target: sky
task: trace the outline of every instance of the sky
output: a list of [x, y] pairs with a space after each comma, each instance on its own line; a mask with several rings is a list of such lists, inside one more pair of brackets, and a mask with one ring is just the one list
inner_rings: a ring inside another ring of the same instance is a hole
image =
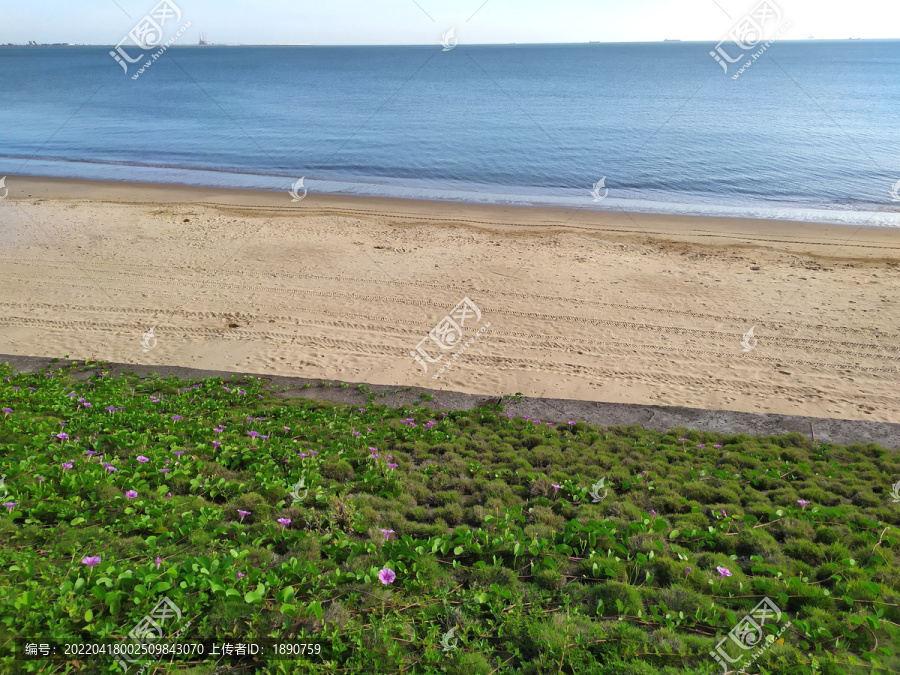
[[[453, 26], [460, 44], [660, 41], [664, 39], [719, 41], [759, 0], [439, 0], [173, 0], [184, 14], [179, 26], [190, 20], [192, 26], [178, 42], [196, 43], [202, 31], [215, 44], [303, 44], [326, 45], [371, 44], [434, 44]], [[34, 41], [40, 43], [117, 44], [160, 0], [0, 0], [0, 44]], [[805, 39], [812, 35], [819, 39], [874, 38], [900, 38], [900, 0], [768, 0], [777, 4], [791, 27], [782, 34], [782, 39]]]

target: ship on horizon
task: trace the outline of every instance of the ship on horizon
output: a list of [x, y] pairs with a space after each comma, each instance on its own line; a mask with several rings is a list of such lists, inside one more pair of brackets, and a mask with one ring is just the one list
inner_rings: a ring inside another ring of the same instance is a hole
[[199, 46], [210, 46], [210, 43], [204, 34], [201, 33], [199, 39]]

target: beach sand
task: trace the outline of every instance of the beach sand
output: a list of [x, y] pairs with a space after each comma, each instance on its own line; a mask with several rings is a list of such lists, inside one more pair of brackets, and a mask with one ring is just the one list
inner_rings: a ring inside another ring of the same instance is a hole
[[[900, 422], [900, 230], [730, 219], [697, 218], [313, 195], [293, 204], [289, 194], [14, 177], [9, 176], [9, 197], [0, 203], [0, 353], [100, 359], [130, 363], [174, 365], [394, 385], [411, 385], [499, 396], [506, 394]], [[438, 380], [433, 377], [454, 352], [426, 346], [426, 353], [445, 358], [425, 373], [409, 353], [466, 296], [480, 309], [481, 322], [463, 327], [467, 348]], [[154, 325], [155, 348], [145, 352], [141, 338]], [[745, 351], [741, 337], [753, 326], [753, 350]]]

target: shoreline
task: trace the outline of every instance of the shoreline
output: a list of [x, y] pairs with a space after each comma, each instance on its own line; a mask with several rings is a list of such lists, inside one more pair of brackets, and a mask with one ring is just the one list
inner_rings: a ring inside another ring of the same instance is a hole
[[[314, 196], [321, 200], [373, 200], [377, 202], [408, 204], [413, 203], [492, 208], [533, 209], [565, 213], [627, 214], [651, 218], [714, 219], [745, 221], [839, 226], [845, 228], [869, 228], [900, 230], [900, 210], [886, 210], [883, 205], [870, 204], [880, 208], [864, 210], [814, 208], [810, 205], [764, 203], [738, 205], [615, 197], [603, 198], [604, 208], [593, 207], [588, 203], [574, 202], [571, 195], [509, 193], [477, 190], [475, 185], [441, 189], [410, 185], [396, 185], [328, 179], [313, 179], [307, 176], [308, 198]], [[117, 185], [132, 194], [144, 187], [150, 187], [170, 201], [178, 197], [191, 201], [190, 192], [205, 192], [217, 197], [230, 193], [238, 195], [244, 204], [262, 195], [275, 196], [278, 202], [277, 196], [288, 193], [285, 187], [292, 180], [285, 177], [212, 169], [128, 165], [128, 168], [152, 172], [170, 171], [182, 174], [185, 182], [160, 181], [149, 175], [146, 180], [112, 180], [105, 178], [65, 178], [50, 176], [9, 174], [21, 187], [19, 195], [30, 186], [70, 184], [87, 188], [111, 191]], [[260, 183], [251, 187], [193, 183], [186, 180], [204, 174]], [[101, 162], [70, 160], [74, 163], [112, 167]], [[285, 186], [275, 187], [274, 181], [285, 180]], [[393, 190], [401, 194], [384, 194], [384, 190]], [[501, 186], [489, 186], [501, 191]]]
[[[0, 271], [7, 283], [0, 305], [0, 353], [95, 358], [122, 363], [175, 366], [451, 390], [493, 396], [519, 392], [531, 397], [892, 422], [900, 422], [900, 404], [895, 395], [900, 363], [900, 233], [895, 228], [606, 212], [310, 194], [298, 204], [279, 192], [10, 177], [11, 195], [0, 203]], [[436, 381], [432, 377], [444, 363], [418, 365], [411, 353], [463, 298], [469, 298], [492, 326]], [[145, 352], [140, 341], [152, 326], [159, 346]], [[752, 327], [751, 352], [741, 347]]]

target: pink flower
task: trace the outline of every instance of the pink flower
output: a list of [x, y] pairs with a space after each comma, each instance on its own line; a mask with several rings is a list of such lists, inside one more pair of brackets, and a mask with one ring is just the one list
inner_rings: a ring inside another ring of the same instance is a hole
[[170, 498], [172, 497], [172, 493], [170, 492], [171, 491], [167, 492], [166, 498]]
[[62, 440], [68, 440], [69, 438], [68, 434], [64, 433], [60, 433], [56, 435], [56, 437]]
[[310, 455], [313, 456], [317, 455], [318, 453], [318, 451], [312, 450], [311, 452], [310, 450]]
[[797, 503], [801, 505], [801, 507], [805, 509], [805, 508], [809, 503], [810, 505], [810, 501], [804, 500], [797, 500]]
[[396, 578], [394, 571], [389, 568], [385, 568], [380, 571], [378, 575], [380, 580], [382, 584], [387, 585], [393, 583]]
[[236, 575], [236, 579], [239, 581], [242, 578], [246, 576], [247, 575], [241, 572], [239, 570]]
[[305, 459], [308, 456], [307, 453], [300, 453], [299, 456], [301, 459]]
[[174, 415], [172, 419], [175, 422], [179, 421], [183, 419], [183, 417], [179, 415]]
[[105, 467], [107, 471], [111, 473], [116, 471], [117, 469], [112, 465], [111, 464], [107, 464]]
[[386, 540], [390, 539], [390, 535], [394, 533], [394, 530], [388, 529], [381, 529], [381, 531], [385, 536]]
[[577, 423], [574, 421], [570, 421], [567, 423], [571, 426], [573, 426]]
[[155, 559], [155, 563], [156, 569], [159, 569], [160, 566], [162, 561], [160, 557], [158, 555]]
[[717, 444], [713, 446], [716, 448], [719, 449], [723, 447], [721, 444]]
[[212, 443], [215, 448], [217, 448], [221, 446], [221, 442], [219, 441], [213, 441]]
[[164, 473], [164, 475], [171, 471], [171, 469], [165, 468], [161, 469], [160, 468], [160, 472]]
[[386, 465], [392, 470], [397, 468], [399, 464], [389, 463]]
[[63, 470], [69, 470], [73, 468], [73, 464], [72, 461], [66, 461], [68, 462], [63, 462], [62, 465]]
[[706, 444], [697, 444], [697, 448], [701, 449], [706, 446], [704, 445]]
[[13, 409], [6, 407], [8, 408], [3, 408], [3, 413], [6, 415], [8, 415], [13, 412]]
[[509, 419], [513, 419], [514, 415], [512, 413], [508, 413], [508, 417]]
[[143, 463], [149, 462], [149, 458], [148, 458], [144, 456], [138, 456], [137, 459], [138, 462]]
[[89, 556], [82, 559], [81, 563], [88, 565], [91, 571], [95, 565], [99, 564], [102, 560], [100, 556]]
[[723, 578], [732, 576], [732, 575], [731, 571], [726, 568], [719, 566], [715, 567], [720, 575], [720, 578]]
[[172, 451], [172, 454], [175, 454], [180, 460], [182, 453], [183, 455], [185, 451], [183, 450], [178, 450], [180, 451]]
[[727, 517], [726, 511], [723, 509], [722, 511], [721, 509], [721, 514], [723, 517]]
[[561, 487], [561, 485], [556, 484], [552, 484], [553, 489], [556, 491], [558, 491]]
[[686, 574], [690, 574], [692, 569], [691, 567], [687, 567], [686, 570]]
[[11, 513], [16, 505], [18, 505], [18, 502], [7, 502], [2, 505], [8, 508], [10, 513]]
[[242, 510], [239, 509], [237, 512], [239, 515], [242, 522], [246, 516], [251, 514], [251, 512], [250, 511]]
[[291, 519], [285, 518], [280, 518], [276, 520], [281, 524], [283, 529], [288, 525], [291, 523]]
[[137, 497], [138, 497], [138, 493], [134, 490], [130, 490], [125, 493], [125, 496], [129, 499], [133, 499]]
[[259, 432], [255, 431], [250, 431], [248, 434], [250, 437], [255, 439], [256, 438], [260, 435]]
[[292, 429], [289, 427], [285, 426], [283, 427], [286, 432], [288, 432]]
[[650, 513], [651, 517], [655, 517], [656, 515], [656, 514], [655, 510], [651, 509]]

